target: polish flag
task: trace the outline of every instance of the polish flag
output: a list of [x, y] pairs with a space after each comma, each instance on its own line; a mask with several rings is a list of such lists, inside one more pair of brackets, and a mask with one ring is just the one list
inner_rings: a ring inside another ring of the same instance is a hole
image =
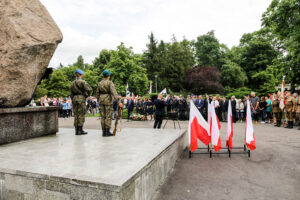
[[247, 100], [247, 111], [246, 120], [245, 137], [245, 142], [247, 146], [250, 150], [252, 150], [256, 149], [256, 146], [254, 132], [252, 121], [250, 106], [249, 100]]
[[211, 112], [212, 106], [209, 101], [208, 99], [207, 102], [208, 100], [207, 104], [208, 102], [207, 113], [207, 119], [209, 126], [209, 134], [211, 134], [211, 127], [212, 123], [211, 125], [212, 119], [211, 121], [212, 117], [212, 113]]
[[[212, 127], [212, 109], [215, 110], [215, 105], [214, 107], [213, 102], [211, 103], [208, 102], [208, 123], [210, 127], [210, 133], [211, 135]], [[220, 122], [217, 116], [216, 115], [217, 123], [220, 131], [221, 127]]]
[[211, 137], [212, 145], [214, 145], [214, 148], [216, 152], [220, 150], [222, 147], [220, 135], [220, 123], [216, 115], [214, 107], [211, 107], [211, 115], [212, 113], [211, 122]]
[[226, 146], [229, 146], [229, 149], [232, 149], [233, 145], [232, 143], [233, 129], [232, 113], [231, 101], [229, 99], [228, 104], [228, 112], [227, 121], [228, 119], [227, 124], [227, 129], [226, 142]]
[[198, 147], [198, 144], [197, 139], [198, 139], [204, 143], [205, 145], [209, 145], [209, 144], [211, 140], [209, 133], [209, 126], [208, 124], [200, 113], [199, 111], [194, 104], [192, 100], [190, 102], [190, 110], [189, 129], [188, 127], [189, 135], [189, 141], [191, 152], [195, 151]]

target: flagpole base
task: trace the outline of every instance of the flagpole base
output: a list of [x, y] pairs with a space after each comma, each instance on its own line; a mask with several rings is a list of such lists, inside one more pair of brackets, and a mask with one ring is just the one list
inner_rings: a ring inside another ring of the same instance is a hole
[[210, 154], [210, 149], [209, 145], [206, 147], [201, 147], [197, 148], [197, 150], [201, 150], [204, 149], [208, 151], [206, 152], [191, 152], [189, 149], [189, 158], [193, 157], [192, 156], [192, 154]]

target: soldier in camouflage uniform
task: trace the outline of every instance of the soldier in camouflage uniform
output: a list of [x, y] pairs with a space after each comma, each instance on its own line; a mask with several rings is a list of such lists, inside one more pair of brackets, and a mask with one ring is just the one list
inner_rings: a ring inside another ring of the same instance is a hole
[[[300, 120], [300, 95], [298, 95], [297, 101], [296, 114], [298, 119], [299, 121]], [[300, 123], [298, 120], [298, 122], [300, 126]], [[297, 129], [300, 130], [300, 128]]]
[[83, 135], [88, 133], [84, 131], [83, 130], [83, 125], [85, 121], [86, 103], [86, 99], [89, 95], [92, 90], [90, 86], [85, 82], [87, 81], [82, 80], [83, 71], [77, 68], [76, 73], [76, 80], [72, 82], [70, 89], [71, 91], [71, 96], [73, 107], [74, 117], [75, 135]]
[[292, 129], [293, 127], [293, 114], [295, 113], [296, 109], [296, 102], [294, 98], [292, 97], [290, 92], [287, 92], [286, 94], [285, 107], [287, 115], [288, 121], [288, 125], [284, 128], [287, 128]]
[[273, 125], [279, 127], [281, 126], [281, 124], [282, 112], [279, 105], [280, 105], [280, 102], [277, 95], [275, 96], [275, 100], [273, 101], [271, 107], [272, 105], [272, 110], [276, 120], [276, 125]]
[[119, 104], [119, 107], [123, 108], [123, 105], [119, 99], [118, 99], [118, 95], [116, 90], [112, 81], [109, 80], [111, 74], [109, 70], [104, 70], [102, 74], [103, 74], [104, 78], [101, 82], [99, 82], [96, 94], [96, 96], [98, 100], [100, 109], [101, 121], [101, 125], [103, 133], [103, 137], [112, 136], [112, 134], [110, 131], [111, 126], [113, 109], [112, 105], [114, 99], [117, 99]]

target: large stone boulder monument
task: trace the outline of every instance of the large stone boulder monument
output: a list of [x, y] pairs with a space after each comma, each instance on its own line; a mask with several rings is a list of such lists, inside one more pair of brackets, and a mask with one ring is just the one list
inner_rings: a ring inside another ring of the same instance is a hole
[[38, 0], [0, 0], [0, 145], [45, 135], [56, 134], [58, 131], [58, 111], [59, 107], [24, 107], [31, 100], [37, 86], [45, 72], [58, 44], [62, 41], [62, 34], [46, 9]]
[[32, 98], [37, 85], [45, 72], [58, 44], [62, 41], [62, 34], [58, 27], [44, 6], [37, 0], [1, 0], [0, 3], [0, 92], [0, 108], [21, 107], [27, 105]]

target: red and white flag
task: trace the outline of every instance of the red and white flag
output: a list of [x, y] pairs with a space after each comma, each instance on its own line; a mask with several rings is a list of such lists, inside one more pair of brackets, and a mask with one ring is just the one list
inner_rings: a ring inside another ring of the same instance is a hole
[[211, 141], [213, 146], [214, 144], [214, 148], [216, 152], [220, 150], [222, 147], [220, 135], [220, 123], [217, 117], [215, 111], [215, 109], [212, 104], [211, 111], [212, 115], [211, 120]]
[[209, 133], [209, 126], [208, 124], [200, 113], [199, 111], [194, 104], [192, 100], [190, 102], [190, 110], [189, 129], [188, 127], [189, 135], [189, 140], [190, 148], [191, 152], [192, 152], [198, 148], [198, 144], [197, 139], [198, 139], [204, 143], [205, 145], [209, 145], [209, 144], [211, 140]]
[[281, 92], [281, 96], [280, 103], [279, 107], [283, 110], [285, 106], [284, 96], [285, 98], [284, 91], [284, 78], [282, 81]]
[[245, 142], [247, 146], [250, 150], [252, 150], [256, 149], [256, 146], [254, 132], [252, 121], [250, 106], [250, 103], [248, 99], [247, 102], [247, 111], [246, 120], [245, 137]]
[[228, 103], [228, 107], [227, 122], [227, 129], [226, 142], [226, 146], [229, 146], [229, 149], [232, 149], [233, 145], [232, 142], [233, 132], [233, 128], [232, 113], [231, 101], [229, 99]]
[[207, 116], [208, 122], [210, 129], [209, 128], [210, 132], [208, 133], [211, 133], [211, 121], [212, 113], [211, 112], [212, 106], [209, 101], [208, 99], [207, 101], [208, 107], [207, 112]]
[[[215, 112], [215, 108], [214, 104], [213, 106], [214, 102], [210, 103], [208, 103], [208, 123], [210, 127], [210, 132], [209, 132], [211, 136], [212, 126], [212, 108]], [[217, 123], [220, 131], [221, 127], [220, 122], [217, 116], [216, 115]]]

